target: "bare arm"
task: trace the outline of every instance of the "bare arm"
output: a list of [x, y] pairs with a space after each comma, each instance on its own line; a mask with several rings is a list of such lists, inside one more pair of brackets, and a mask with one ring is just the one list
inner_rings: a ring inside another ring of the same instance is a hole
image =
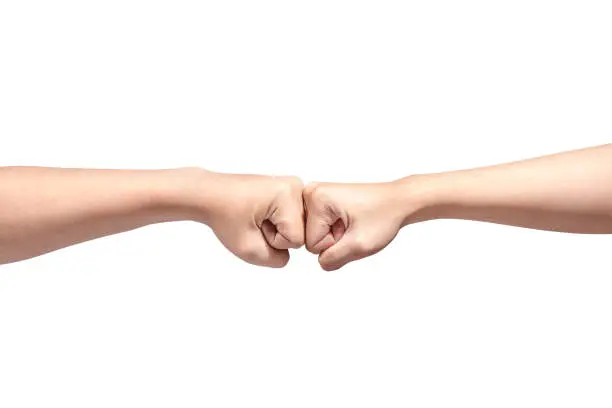
[[392, 182], [365, 184], [319, 183], [308, 185], [304, 192], [304, 198], [308, 213], [306, 236], [306, 245], [311, 252], [319, 254], [320, 265], [329, 270], [337, 269], [349, 262], [374, 254], [384, 248], [404, 225], [435, 219], [461, 219], [489, 222], [538, 229], [578, 233], [612, 233], [612, 144], [506, 164], [469, 170], [412, 176]]
[[578, 233], [612, 233], [612, 144], [512, 163], [477, 169], [421, 176], [405, 179], [404, 186], [409, 191], [407, 197], [416, 193], [415, 199], [420, 202], [420, 211], [407, 215], [406, 222], [440, 218], [468, 219], [538, 229]]
[[[0, 167], [0, 264], [18, 261], [81, 242], [138, 228], [146, 225], [170, 221], [191, 220], [209, 224], [227, 248], [248, 262], [269, 266], [283, 266], [288, 259], [287, 248], [299, 246], [303, 240], [301, 192], [301, 184], [294, 179], [257, 176], [220, 174], [193, 168], [166, 170], [101, 170], [28, 167]], [[290, 229], [289, 239], [280, 239], [276, 226], [284, 231]], [[277, 209], [273, 216], [270, 211]]]

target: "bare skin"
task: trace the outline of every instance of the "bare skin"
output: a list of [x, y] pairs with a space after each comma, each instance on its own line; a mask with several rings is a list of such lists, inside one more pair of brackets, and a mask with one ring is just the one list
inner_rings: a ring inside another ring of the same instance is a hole
[[289, 260], [288, 249], [302, 247], [304, 240], [302, 182], [294, 177], [278, 177], [213, 173], [195, 168], [150, 171], [65, 169], [30, 167], [9, 167], [0, 169], [0, 263], [16, 262], [81, 242], [161, 222], [192, 220], [209, 225], [223, 244], [238, 257], [250, 263], [271, 267], [283, 267]]
[[[192, 220], [209, 225], [224, 245], [238, 257], [253, 264], [280, 268], [289, 261], [288, 249], [300, 247], [305, 241], [308, 249], [318, 255], [322, 268], [334, 271], [349, 262], [374, 254], [384, 248], [405, 225], [435, 219], [460, 219], [489, 222], [529, 228], [576, 233], [612, 233], [612, 145], [591, 148], [491, 167], [445, 173], [410, 176], [393, 182], [365, 184], [313, 183], [305, 188], [298, 178], [213, 173], [197, 168], [145, 171], [62, 169], [27, 167], [0, 168], [0, 263], [16, 262], [81, 242], [161, 222]], [[304, 207], [307, 215], [304, 231]]]
[[306, 245], [308, 250], [319, 255], [319, 261], [324, 270], [335, 270], [352, 261], [374, 254], [387, 246], [404, 225], [435, 219], [460, 219], [488, 222], [544, 230], [575, 233], [612, 233], [612, 144], [569, 152], [518, 162], [476, 169], [444, 173], [412, 176], [392, 182], [371, 184], [312, 183], [304, 189], [304, 202], [307, 210]]

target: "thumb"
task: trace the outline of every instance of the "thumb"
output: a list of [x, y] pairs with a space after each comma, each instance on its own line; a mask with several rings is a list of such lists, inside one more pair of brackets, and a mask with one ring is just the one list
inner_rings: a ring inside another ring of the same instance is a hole
[[244, 260], [249, 263], [261, 266], [276, 268], [284, 267], [289, 262], [289, 252], [285, 249], [278, 249], [271, 246], [261, 232], [257, 231], [252, 234], [247, 234], [239, 248], [237, 255]]
[[349, 232], [342, 237], [339, 241], [324, 251], [319, 256], [319, 262], [322, 268], [327, 271], [333, 271], [338, 269], [350, 262], [366, 257], [372, 252], [369, 248], [368, 245]]

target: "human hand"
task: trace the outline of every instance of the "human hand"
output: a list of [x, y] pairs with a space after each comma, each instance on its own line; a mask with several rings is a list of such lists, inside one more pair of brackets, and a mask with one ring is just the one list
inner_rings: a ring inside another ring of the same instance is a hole
[[407, 215], [416, 210], [416, 204], [406, 200], [404, 181], [364, 184], [320, 183], [312, 183], [304, 189], [303, 196], [306, 213], [306, 246], [309, 251], [319, 255], [319, 261], [323, 269], [330, 271], [338, 269], [347, 263], [376, 253], [388, 245], [407, 221]]
[[286, 265], [289, 259], [289, 248], [300, 248], [304, 243], [304, 221], [302, 195], [303, 184], [298, 177], [281, 177], [204, 172], [199, 175], [199, 179], [191, 199], [191, 207], [197, 209], [195, 219], [208, 224], [225, 247], [237, 256], [247, 262], [258, 265], [278, 268]]

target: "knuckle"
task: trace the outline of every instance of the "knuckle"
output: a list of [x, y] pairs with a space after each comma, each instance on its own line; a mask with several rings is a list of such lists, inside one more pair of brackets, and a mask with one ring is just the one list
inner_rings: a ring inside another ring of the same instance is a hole
[[324, 184], [318, 183], [314, 183], [314, 185], [311, 184], [309, 189], [305, 191], [305, 201], [313, 206], [321, 206], [330, 200], [329, 194], [329, 190]]
[[313, 195], [314, 191], [318, 189], [320, 185], [320, 183], [316, 182], [312, 182], [305, 186], [303, 190], [303, 194], [305, 197], [309, 197]]
[[293, 189], [297, 189], [301, 190], [303, 187], [303, 182], [301, 178], [297, 176], [285, 176], [284, 179], [288, 185], [292, 187]]
[[328, 196], [328, 192], [325, 187], [324, 185], [319, 184], [313, 191], [311, 197], [316, 201], [324, 201]]
[[294, 188], [292, 184], [286, 180], [286, 176], [281, 178], [277, 179], [274, 187], [276, 194], [281, 195], [291, 195], [294, 190]]

